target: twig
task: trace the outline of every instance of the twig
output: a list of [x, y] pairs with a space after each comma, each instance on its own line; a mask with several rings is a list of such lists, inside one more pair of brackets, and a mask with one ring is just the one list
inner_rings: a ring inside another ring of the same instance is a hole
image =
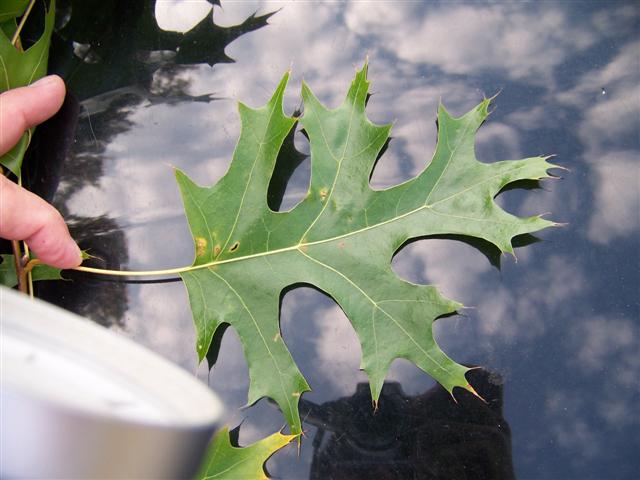
[[40, 261], [36, 259], [30, 260], [30, 254], [28, 245], [24, 241], [23, 243], [25, 254], [25, 262], [24, 272], [26, 277], [27, 289], [30, 298], [34, 299], [34, 294], [33, 281], [32, 270], [34, 266], [40, 263]]
[[12, 240], [11, 243], [13, 251], [19, 290], [24, 293], [27, 293], [26, 276], [24, 273], [24, 268], [21, 250], [19, 241], [15, 240]]

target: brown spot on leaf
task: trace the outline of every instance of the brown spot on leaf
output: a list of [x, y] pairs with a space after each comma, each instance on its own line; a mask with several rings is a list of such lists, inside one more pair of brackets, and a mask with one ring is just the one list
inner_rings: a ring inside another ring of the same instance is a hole
[[205, 238], [201, 237], [195, 237], [196, 256], [199, 257], [203, 256], [205, 254], [207, 245], [207, 241]]
[[221, 249], [220, 245], [216, 245], [213, 250], [213, 253], [216, 258], [219, 254], [221, 250]]
[[321, 201], [325, 201], [328, 195], [328, 191], [327, 188], [322, 188], [319, 192], [319, 194]]
[[229, 252], [234, 252], [239, 248], [240, 244], [237, 240], [229, 249]]

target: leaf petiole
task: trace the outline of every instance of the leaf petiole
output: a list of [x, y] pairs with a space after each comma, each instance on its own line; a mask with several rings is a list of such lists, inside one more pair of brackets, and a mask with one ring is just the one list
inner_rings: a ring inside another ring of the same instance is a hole
[[92, 267], [80, 266], [73, 268], [72, 270], [101, 275], [116, 276], [165, 276], [178, 274], [202, 268], [206, 268], [213, 265], [211, 264], [207, 264], [203, 265], [179, 267], [170, 269], [159, 270], [139, 271], [113, 270], [96, 268]]
[[253, 258], [261, 257], [289, 251], [298, 250], [306, 246], [323, 242], [323, 241], [300, 244], [275, 250], [221, 260], [217, 260], [202, 264], [171, 268], [172, 269], [140, 271], [112, 270], [81, 266], [73, 268], [73, 270], [102, 275], [117, 276], [163, 276], [179, 274], [212, 267], [223, 264], [236, 262]]

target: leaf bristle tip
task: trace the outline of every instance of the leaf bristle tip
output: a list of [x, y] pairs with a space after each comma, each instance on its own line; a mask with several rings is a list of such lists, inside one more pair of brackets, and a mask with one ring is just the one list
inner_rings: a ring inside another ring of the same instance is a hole
[[[488, 402], [480, 395], [477, 392], [470, 384], [467, 384], [465, 387], [466, 390], [470, 392], [475, 396], [480, 399], [483, 403], [488, 404]], [[475, 368], [479, 368], [481, 367], [477, 367]]]

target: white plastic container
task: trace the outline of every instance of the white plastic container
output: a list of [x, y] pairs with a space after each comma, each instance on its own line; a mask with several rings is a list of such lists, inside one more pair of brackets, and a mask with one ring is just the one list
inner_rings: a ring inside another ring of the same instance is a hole
[[187, 372], [135, 343], [89, 321], [46, 303], [0, 287], [0, 403], [0, 478], [154, 478], [190, 478], [195, 474], [208, 443], [222, 416], [222, 405], [213, 392]]

